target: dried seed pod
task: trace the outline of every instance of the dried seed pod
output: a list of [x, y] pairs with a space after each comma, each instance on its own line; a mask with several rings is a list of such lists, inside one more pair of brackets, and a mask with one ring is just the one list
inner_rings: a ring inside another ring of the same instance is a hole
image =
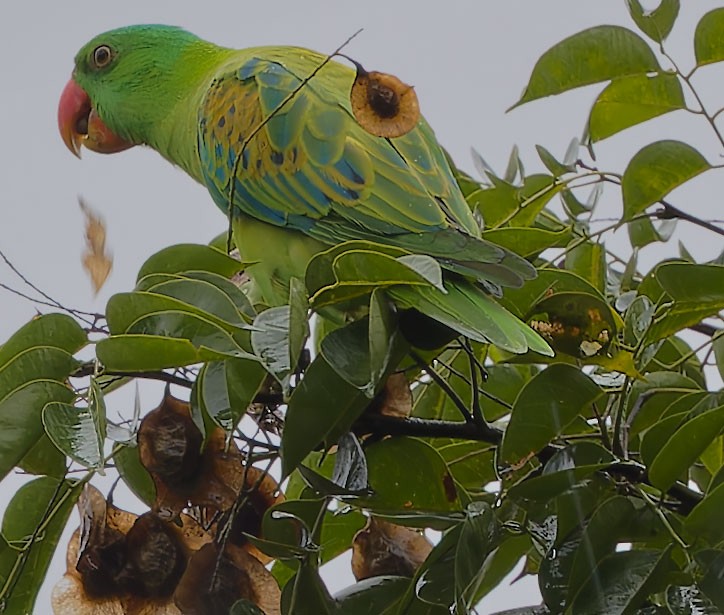
[[141, 462], [154, 478], [169, 486], [183, 486], [193, 482], [199, 473], [203, 438], [202, 434], [191, 418], [188, 403], [184, 402], [166, 394], [159, 407], [146, 415], [141, 423], [138, 434], [138, 443]]
[[67, 567], [66, 573], [53, 589], [52, 598], [53, 612], [57, 615], [179, 615], [179, 611], [169, 598], [186, 566], [187, 553], [210, 542], [213, 538], [186, 514], [181, 516], [181, 528], [164, 522], [151, 512], [139, 517], [110, 505], [98, 490], [88, 484], [79, 498], [78, 507], [81, 514], [81, 527], [69, 541], [66, 555]]
[[[284, 496], [279, 491], [279, 485], [269, 474], [255, 467], [250, 467], [247, 472], [244, 488], [249, 492], [246, 498], [246, 503], [238, 511], [232, 522], [229, 538], [233, 544], [244, 547], [248, 552], [265, 564], [269, 563], [273, 559], [260, 551], [247, 540], [244, 534], [248, 534], [259, 537], [262, 535], [262, 522], [264, 515], [269, 508], [284, 501]], [[220, 518], [217, 527], [223, 527], [228, 521], [228, 513]]]
[[174, 595], [176, 605], [185, 615], [212, 615], [229, 612], [230, 607], [238, 600], [245, 599], [255, 604], [267, 615], [279, 615], [281, 593], [276, 581], [269, 571], [255, 558], [240, 548], [230, 544], [221, 553], [217, 544], [207, 544], [193, 555]]
[[424, 535], [414, 530], [375, 518], [370, 517], [365, 527], [358, 532], [353, 539], [352, 570], [355, 577], [358, 581], [375, 576], [394, 575], [412, 577], [427, 557], [432, 549], [432, 545]]
[[138, 518], [126, 536], [126, 573], [123, 579], [128, 590], [136, 596], [155, 598], [169, 597], [175, 589], [186, 567], [187, 557], [178, 528], [162, 520], [152, 512], [148, 512]]
[[368, 408], [368, 412], [400, 418], [408, 418], [412, 410], [412, 394], [408, 380], [404, 373], [394, 373], [388, 377], [383, 388], [375, 397], [372, 403]]
[[413, 87], [404, 83], [395, 76], [377, 71], [368, 72], [359, 64], [355, 62], [357, 74], [350, 92], [350, 100], [353, 113], [358, 123], [368, 132], [376, 136], [391, 138], [402, 136], [414, 128], [420, 118], [419, 104]]

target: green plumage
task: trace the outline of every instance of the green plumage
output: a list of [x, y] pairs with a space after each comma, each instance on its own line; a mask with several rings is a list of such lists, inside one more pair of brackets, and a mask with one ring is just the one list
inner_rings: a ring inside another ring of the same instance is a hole
[[[368, 240], [434, 256], [444, 268], [456, 273], [491, 287], [518, 286], [536, 273], [525, 259], [481, 239], [480, 231], [430, 127], [422, 118], [411, 132], [394, 139], [375, 137], [358, 124], [351, 111], [349, 96], [356, 71], [313, 51], [290, 47], [270, 47], [236, 50], [217, 47], [181, 30], [164, 26], [135, 26], [100, 35], [83, 48], [76, 58], [75, 79], [88, 93], [101, 118], [112, 131], [134, 142], [148, 144], [205, 184], [217, 205], [226, 212], [232, 203], [235, 239], [245, 262], [257, 262], [247, 270], [256, 283], [258, 298], [271, 305], [286, 302], [290, 277], [302, 277], [309, 258], [329, 246], [349, 240]], [[108, 44], [116, 53], [109, 69], [91, 70], [87, 59], [99, 44]]]

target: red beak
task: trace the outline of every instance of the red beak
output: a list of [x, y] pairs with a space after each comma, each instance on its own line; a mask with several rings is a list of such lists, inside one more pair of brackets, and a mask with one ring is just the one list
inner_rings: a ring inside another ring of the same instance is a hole
[[80, 158], [81, 146], [100, 153], [113, 153], [122, 151], [135, 145], [118, 136], [107, 127], [96, 113], [88, 95], [72, 78], [65, 87], [61, 95], [58, 108], [58, 124], [62, 139], [70, 151], [76, 156]]

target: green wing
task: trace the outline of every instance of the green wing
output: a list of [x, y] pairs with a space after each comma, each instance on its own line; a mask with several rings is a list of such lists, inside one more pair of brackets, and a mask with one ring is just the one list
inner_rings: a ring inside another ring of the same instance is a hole
[[326, 57], [306, 50], [291, 48], [264, 48], [242, 52], [234, 67], [223, 70], [213, 82], [203, 102], [200, 114], [198, 145], [204, 179], [218, 205], [226, 210], [232, 197], [234, 207], [253, 218], [275, 225], [300, 231], [329, 245], [352, 239], [368, 239], [435, 256], [449, 269], [504, 285], [516, 285], [535, 274], [528, 262], [479, 238], [479, 229], [428, 124], [423, 120], [405, 136], [393, 139], [379, 138], [368, 133], [353, 119], [348, 98], [355, 71], [330, 61], [305, 83], [314, 70], [322, 64]]

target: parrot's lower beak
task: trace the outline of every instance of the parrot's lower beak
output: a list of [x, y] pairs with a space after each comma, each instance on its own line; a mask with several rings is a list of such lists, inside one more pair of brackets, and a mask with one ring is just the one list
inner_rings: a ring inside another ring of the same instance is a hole
[[134, 144], [123, 139], [111, 131], [103, 122], [94, 110], [89, 96], [72, 78], [65, 87], [61, 95], [58, 108], [58, 124], [63, 141], [71, 152], [80, 159], [81, 146], [100, 153], [116, 153], [132, 147]]

